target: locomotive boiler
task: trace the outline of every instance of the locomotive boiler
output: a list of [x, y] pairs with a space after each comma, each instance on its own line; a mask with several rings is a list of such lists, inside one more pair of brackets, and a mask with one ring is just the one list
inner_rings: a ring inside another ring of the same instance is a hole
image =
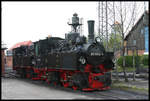
[[75, 13], [72, 18], [72, 23], [68, 23], [72, 28], [71, 32], [65, 34], [65, 38], [53, 37], [48, 37], [45, 39], [34, 42], [33, 43], [32, 45], [28, 46], [23, 46], [13, 49], [13, 69], [17, 71], [23, 78], [29, 78], [33, 80], [45, 80], [47, 83], [57, 85], [61, 85], [65, 87], [72, 87], [74, 90], [79, 89], [86, 91], [93, 90], [102, 90], [110, 88], [111, 82], [111, 71], [114, 65], [112, 61], [113, 57], [113, 52], [109, 52], [105, 51], [103, 44], [99, 41], [99, 37], [95, 37], [94, 34], [94, 20], [89, 20], [88, 23], [88, 40], [85, 36], [81, 36], [79, 32], [79, 28], [83, 25], [79, 23], [79, 18], [77, 14]]

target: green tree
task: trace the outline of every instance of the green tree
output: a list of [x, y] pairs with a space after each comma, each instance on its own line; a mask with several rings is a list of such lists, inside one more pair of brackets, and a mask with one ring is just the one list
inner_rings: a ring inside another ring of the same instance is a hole
[[116, 34], [116, 37], [114, 33], [112, 33], [108, 41], [108, 46], [109, 50], [114, 50], [115, 47], [117, 50], [121, 48], [121, 44], [122, 40], [121, 38], [121, 34], [117, 33], [119, 34]]

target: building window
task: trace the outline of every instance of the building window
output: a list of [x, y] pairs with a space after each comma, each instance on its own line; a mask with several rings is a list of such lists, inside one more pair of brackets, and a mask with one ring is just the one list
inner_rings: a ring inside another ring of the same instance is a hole
[[136, 46], [136, 40], [133, 40], [133, 45]]
[[141, 34], [145, 33], [144, 32], [142, 28], [141, 30]]
[[149, 29], [147, 25], [145, 28], [145, 52], [148, 52], [149, 50]]

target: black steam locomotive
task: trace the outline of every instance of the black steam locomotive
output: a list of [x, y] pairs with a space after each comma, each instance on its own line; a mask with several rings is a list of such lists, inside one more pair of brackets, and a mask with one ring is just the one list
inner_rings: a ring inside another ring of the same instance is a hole
[[94, 38], [94, 21], [92, 20], [88, 21], [88, 29], [89, 33], [88, 38], [88, 42], [85, 36], [81, 36], [79, 32], [79, 28], [82, 24], [79, 23], [79, 18], [77, 14], [75, 13], [72, 18], [72, 23], [67, 23], [72, 27], [72, 31], [69, 33], [65, 34], [65, 39], [64, 39], [57, 37], [47, 37], [46, 39], [37, 41], [38, 42], [33, 42], [32, 45], [28, 46], [23, 46], [13, 49], [13, 69], [17, 71], [18, 74], [23, 78], [29, 78], [33, 80], [44, 80], [50, 84], [59, 85], [61, 85], [65, 87], [71, 87], [75, 90], [78, 89], [90, 91], [88, 90], [102, 90], [110, 88], [111, 82], [111, 72], [110, 72], [114, 66], [114, 63], [112, 62], [113, 56], [113, 52], [106, 52], [104, 47], [100, 41], [99, 43], [99, 39], [98, 37]]

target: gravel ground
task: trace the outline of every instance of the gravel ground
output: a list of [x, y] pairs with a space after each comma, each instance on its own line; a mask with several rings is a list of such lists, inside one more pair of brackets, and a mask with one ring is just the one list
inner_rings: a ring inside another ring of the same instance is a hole
[[130, 85], [134, 85], [139, 88], [144, 88], [148, 89], [149, 88], [148, 83], [149, 85], [149, 81], [148, 80], [136, 79], [136, 81], [131, 80], [125, 84]]
[[42, 85], [37, 82], [32, 83], [32, 82], [29, 81], [29, 82], [25, 80], [24, 82], [24, 80], [12, 79], [2, 79], [2, 99], [75, 99], [79, 98], [80, 99], [84, 99], [88, 97], [86, 96], [80, 95], [68, 92], [63, 91], [58, 89], [55, 87], [48, 87], [44, 85]]
[[[128, 77], [129, 82], [125, 82], [124, 79], [125, 78], [119, 78], [119, 82], [120, 81], [125, 84], [128, 85], [132, 85], [140, 88], [144, 88], [148, 89], [149, 87], [149, 80], [139, 79], [136, 78], [134, 82], [133, 79], [129, 78]], [[113, 78], [114, 81], [117, 79]]]
[[148, 95], [140, 95], [135, 93], [129, 92], [113, 89], [111, 89], [107, 91], [100, 91], [86, 92], [78, 91], [80, 90], [75, 91], [70, 88], [64, 88], [59, 86], [55, 86], [49, 85], [48, 84], [37, 81], [33, 81], [25, 79], [21, 80], [23, 79], [7, 78], [2, 78], [2, 99], [149, 99]]

